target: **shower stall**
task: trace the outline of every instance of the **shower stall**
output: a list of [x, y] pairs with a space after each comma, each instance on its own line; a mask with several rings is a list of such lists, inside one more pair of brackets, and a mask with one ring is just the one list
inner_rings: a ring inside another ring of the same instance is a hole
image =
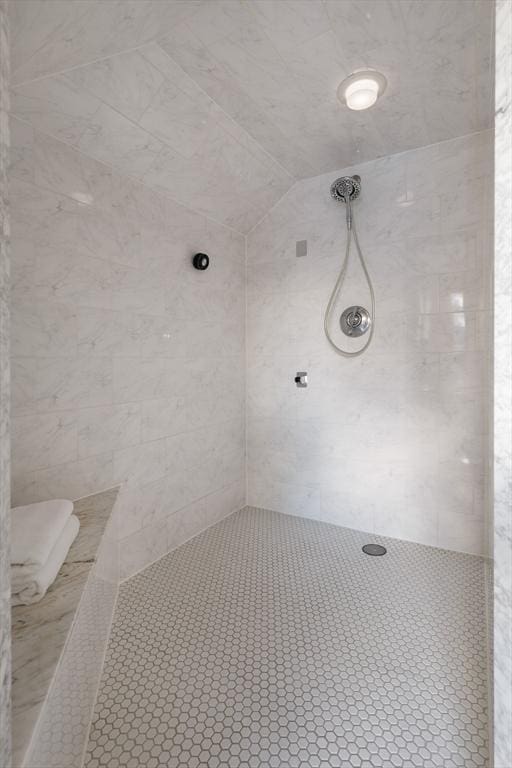
[[[0, 0], [0, 164], [2, 236], [0, 367], [0, 609], [1, 623], [0, 768], [512, 768], [512, 384], [512, 207], [511, 92], [512, 8], [510, 0], [154, 0]], [[63, 502], [78, 532], [49, 578], [48, 562], [14, 554], [30, 537], [18, 522], [40, 502]], [[41, 583], [40, 565], [47, 581], [28, 601], [19, 588], [20, 567]]]

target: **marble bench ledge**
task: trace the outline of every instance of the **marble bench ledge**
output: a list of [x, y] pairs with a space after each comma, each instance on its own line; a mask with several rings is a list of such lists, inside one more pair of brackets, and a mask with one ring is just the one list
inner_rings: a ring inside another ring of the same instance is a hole
[[[17, 606], [12, 609], [12, 742], [13, 742], [13, 768], [31, 765], [31, 753], [38, 754], [38, 761], [42, 760], [41, 752], [57, 747], [58, 734], [51, 729], [65, 729], [65, 723], [51, 723], [52, 712], [61, 706], [65, 673], [63, 659], [75, 645], [84, 645], [84, 637], [72, 637], [85, 631], [85, 648], [81, 647], [79, 659], [74, 661], [87, 667], [88, 676], [99, 676], [102, 662], [102, 645], [106, 642], [118, 587], [117, 547], [112, 525], [107, 526], [117, 496], [117, 488], [75, 501], [74, 511], [80, 521], [80, 530], [55, 581], [41, 601], [31, 606]], [[90, 701], [91, 691], [76, 690], [74, 696], [79, 700], [74, 702], [82, 721], [93, 704]], [[79, 751], [83, 733], [75, 733], [74, 751]], [[88, 612], [94, 615], [78, 621], [80, 613]], [[48, 755], [48, 760], [61, 758]], [[89, 725], [81, 723], [82, 731]], [[95, 627], [86, 626], [90, 620]], [[70, 768], [74, 758], [65, 767]], [[39, 742], [46, 740], [46, 747]]]

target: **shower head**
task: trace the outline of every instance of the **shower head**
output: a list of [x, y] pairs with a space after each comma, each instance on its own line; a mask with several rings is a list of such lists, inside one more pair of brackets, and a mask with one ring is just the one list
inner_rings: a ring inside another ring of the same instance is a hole
[[349, 200], [354, 200], [359, 196], [361, 189], [361, 178], [357, 175], [352, 176], [347, 176], [336, 179], [332, 184], [330, 190], [331, 196], [334, 200], [346, 203]]

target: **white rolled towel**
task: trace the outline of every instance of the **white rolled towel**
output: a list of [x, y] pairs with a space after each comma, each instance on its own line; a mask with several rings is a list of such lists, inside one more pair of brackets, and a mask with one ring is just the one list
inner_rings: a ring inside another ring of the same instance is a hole
[[11, 566], [11, 582], [12, 602], [14, 606], [23, 604], [27, 605], [37, 602], [42, 599], [48, 589], [55, 580], [60, 569], [66, 558], [70, 548], [79, 531], [79, 520], [75, 515], [71, 515], [67, 521], [61, 534], [53, 548], [46, 562], [38, 570], [34, 571], [32, 566], [27, 567], [14, 565]]
[[58, 499], [12, 508], [11, 513], [11, 565], [32, 567], [36, 571], [47, 562], [52, 551], [73, 511], [73, 504], [70, 500]]

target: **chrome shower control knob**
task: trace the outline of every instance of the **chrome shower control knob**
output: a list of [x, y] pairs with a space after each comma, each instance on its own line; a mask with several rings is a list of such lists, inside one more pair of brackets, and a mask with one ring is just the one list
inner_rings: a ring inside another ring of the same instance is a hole
[[369, 312], [363, 307], [354, 305], [345, 309], [340, 318], [340, 327], [344, 334], [351, 337], [358, 337], [366, 333], [369, 329], [371, 325], [371, 318]]
[[361, 314], [357, 311], [349, 313], [346, 319], [347, 324], [353, 329], [357, 328], [361, 325], [362, 319]]

